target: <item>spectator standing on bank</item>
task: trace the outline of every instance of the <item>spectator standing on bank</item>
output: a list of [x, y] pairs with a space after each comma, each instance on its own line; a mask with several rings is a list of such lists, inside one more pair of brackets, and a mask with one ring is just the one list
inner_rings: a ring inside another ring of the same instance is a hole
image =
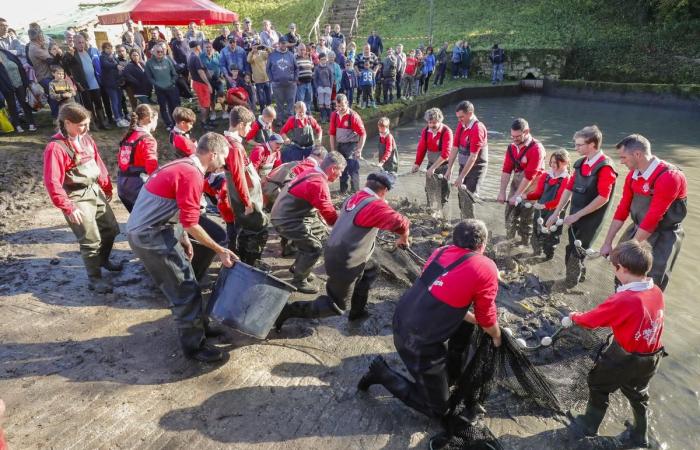
[[212, 44], [216, 52], [221, 52], [226, 46], [228, 42], [228, 37], [230, 32], [228, 27], [222, 27], [221, 32], [214, 40]]
[[297, 54], [296, 61], [298, 69], [298, 82], [296, 98], [297, 101], [303, 101], [306, 106], [306, 110], [310, 113], [313, 100], [313, 77], [314, 65], [308, 54], [305, 44], [299, 44], [297, 48]]
[[212, 42], [207, 41], [204, 45], [205, 46], [204, 51], [200, 53], [200, 58], [205, 67], [207, 76], [212, 87], [210, 114], [209, 121], [212, 122], [216, 119], [215, 107], [217, 102], [217, 98], [223, 96], [225, 91], [221, 76], [220, 59], [220, 55], [214, 48]]
[[262, 24], [264, 29], [259, 33], [260, 41], [262, 45], [269, 49], [273, 49], [278, 42], [280, 37], [279, 33], [272, 28], [272, 23], [268, 20], [263, 20]]
[[65, 74], [63, 67], [56, 65], [52, 67], [53, 80], [49, 84], [49, 97], [58, 104], [59, 108], [65, 104], [74, 102], [77, 95], [77, 90], [73, 82]]
[[113, 52], [112, 45], [108, 42], [102, 43], [102, 52], [100, 56], [99, 61], [101, 68], [101, 86], [106, 92], [109, 99], [112, 112], [116, 125], [121, 128], [125, 128], [129, 126], [129, 121], [124, 118], [122, 111], [122, 105], [121, 101], [122, 97], [120, 86], [121, 74], [118, 68], [118, 63]]
[[443, 85], [447, 66], [448, 58], [448, 44], [449, 43], [445, 42], [438, 53], [436, 60], [436, 75], [434, 81], [434, 86]]
[[492, 84], [496, 85], [495, 84], [503, 82], [504, 74], [504, 70], [505, 54], [503, 49], [499, 48], [499, 44], [495, 43], [490, 53], [489, 58], [493, 66], [492, 69]]
[[423, 78], [423, 93], [427, 94], [429, 86], [429, 82], [432, 75], [435, 69], [436, 61], [432, 46], [428, 46], [426, 50], [426, 54], [423, 60], [422, 72]]
[[360, 72], [358, 78], [358, 84], [362, 98], [357, 97], [360, 104], [360, 108], [371, 107], [377, 107], [373, 100], [372, 93], [375, 83], [374, 72], [370, 67], [370, 63], [367, 59], [364, 63], [364, 67]]
[[319, 55], [319, 65], [314, 69], [313, 76], [313, 84], [315, 85], [321, 123], [327, 123], [330, 118], [331, 112], [331, 97], [334, 81], [334, 76], [333, 71], [328, 62], [327, 54], [323, 53]]
[[172, 130], [174, 123], [172, 115], [175, 108], [180, 106], [180, 95], [177, 86], [177, 80], [178, 76], [174, 64], [170, 59], [165, 57], [165, 48], [164, 44], [159, 44], [153, 48], [153, 55], [155, 56], [147, 61], [145, 67], [145, 72], [152, 86], [154, 86], [158, 103], [160, 108], [160, 114], [165, 124], [168, 131]]
[[17, 57], [22, 61], [26, 61], [25, 47], [17, 38], [12, 36], [9, 32], [8, 24], [4, 18], [0, 18], [0, 50], [4, 50], [8, 51], [13, 55]]
[[[40, 30], [30, 29], [28, 33], [30, 41], [27, 47], [27, 58], [34, 69], [37, 80], [42, 86], [47, 96], [49, 95], [49, 83], [52, 79], [50, 66], [53, 61], [53, 56], [49, 53], [47, 44], [43, 35]], [[58, 112], [57, 103], [49, 97], [48, 101], [50, 106], [52, 115], [56, 117]]]
[[129, 55], [130, 62], [126, 66], [122, 74], [125, 79], [127, 84], [127, 88], [133, 92], [133, 95], [139, 104], [145, 103], [149, 103], [153, 87], [146, 73], [145, 63], [143, 63], [140, 50], [132, 49]]
[[403, 50], [404, 48], [402, 44], [398, 44], [396, 48], [397, 70], [396, 81], [395, 85], [396, 91], [396, 99], [399, 100], [402, 98], [403, 91], [402, 90], [402, 82], [403, 78], [406, 68], [406, 60], [407, 56]]
[[341, 28], [340, 24], [335, 24], [333, 32], [330, 34], [332, 38], [331, 45], [332, 50], [337, 54], [339, 53], [340, 49], [340, 45], [345, 43], [345, 35], [341, 32]]
[[343, 75], [341, 83], [341, 89], [340, 93], [345, 94], [348, 100], [349, 107], [352, 107], [353, 103], [354, 93], [358, 86], [358, 81], [356, 72], [353, 66], [352, 61], [348, 59], [346, 62], [346, 66]]
[[208, 124], [209, 113], [213, 110], [211, 100], [211, 96], [214, 91], [207, 75], [206, 69], [201, 59], [201, 49], [198, 40], [191, 40], [189, 44], [191, 52], [188, 58], [188, 69], [192, 82], [192, 86], [197, 95], [200, 112], [201, 127], [205, 130], [209, 130], [213, 127]]
[[127, 32], [131, 32], [134, 38], [134, 42], [144, 51], [146, 42], [144, 36], [141, 31], [137, 30], [134, 26], [134, 22], [131, 20], [127, 20], [126, 24]]
[[298, 50], [298, 47], [302, 44], [302, 40], [301, 36], [297, 33], [297, 27], [295, 23], [291, 23], [288, 27], [289, 32], [284, 36], [287, 38], [288, 44], [290, 49], [295, 48]]
[[99, 57], [95, 58], [91, 57], [87, 51], [87, 45], [84, 36], [80, 34], [75, 36], [75, 48], [68, 47], [67, 52], [64, 57], [65, 65], [77, 86], [80, 93], [80, 102], [90, 111], [92, 116], [100, 129], [107, 129], [106, 125], [99, 82], [98, 83], [99, 76], [96, 69], [99, 65]]
[[371, 52], [378, 56], [382, 53], [384, 49], [382, 40], [380, 36], [373, 29], [370, 35], [367, 40], [367, 42], [370, 46]]
[[0, 92], [5, 99], [12, 124], [16, 131], [22, 133], [23, 129], [20, 124], [20, 118], [17, 109], [18, 102], [24, 113], [24, 119], [28, 124], [30, 131], [36, 131], [36, 127], [32, 110], [27, 101], [27, 89], [29, 86], [29, 81], [25, 70], [19, 58], [8, 50], [0, 49]]
[[273, 97], [278, 111], [278, 120], [283, 123], [294, 114], [293, 109], [296, 95], [298, 76], [298, 70], [295, 57], [292, 52], [288, 51], [287, 42], [286, 38], [282, 37], [279, 42], [278, 48], [271, 53], [268, 59], [267, 68], [267, 72], [272, 84]]
[[416, 88], [416, 77], [418, 62], [416, 58], [416, 54], [415, 50], [410, 50], [409, 54], [406, 59], [406, 65], [402, 79], [403, 85], [403, 92], [407, 100], [411, 100], [415, 96]]
[[204, 43], [207, 39], [203, 31], [197, 28], [197, 24], [193, 21], [191, 21], [188, 26], [188, 30], [185, 35], [184, 38], [188, 45], [191, 42], [196, 41], [200, 46], [200, 51], [203, 47]]
[[467, 79], [469, 76], [470, 69], [472, 56], [470, 47], [468, 41], [463, 41], [462, 46], [462, 58], [460, 68], [461, 66], [460, 74], [461, 78]]
[[228, 39], [229, 45], [222, 50], [220, 54], [220, 61], [221, 69], [227, 81], [227, 87], [234, 87], [234, 80], [231, 73], [231, 67], [236, 67], [239, 71], [244, 71], [247, 62], [246, 59], [247, 58], [246, 51], [238, 45], [236, 39], [230, 36]]
[[383, 100], [384, 104], [393, 103], [394, 96], [393, 91], [394, 85], [396, 84], [397, 68], [397, 63], [396, 58], [392, 49], [389, 49], [386, 57], [383, 62], [382, 85], [383, 83]]
[[461, 77], [461, 65], [463, 54], [462, 41], [457, 41], [454, 45], [452, 52], [451, 60], [452, 66], [452, 78], [453, 80], [457, 79]]
[[267, 63], [271, 49], [268, 48], [261, 44], [252, 49], [248, 54], [247, 59], [252, 71], [252, 81], [255, 86], [256, 95], [261, 114], [264, 109], [272, 103], [272, 95], [269, 77], [267, 73]]

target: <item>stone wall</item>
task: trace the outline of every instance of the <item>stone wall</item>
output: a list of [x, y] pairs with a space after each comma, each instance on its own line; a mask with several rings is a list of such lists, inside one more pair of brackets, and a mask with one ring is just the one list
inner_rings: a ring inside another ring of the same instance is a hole
[[[504, 67], [505, 78], [518, 80], [527, 78], [544, 79], [559, 79], [564, 68], [569, 51], [565, 49], [511, 49], [505, 48], [506, 60]], [[491, 78], [492, 65], [488, 57], [491, 50], [474, 50], [472, 54], [471, 69], [472, 74], [480, 77]]]

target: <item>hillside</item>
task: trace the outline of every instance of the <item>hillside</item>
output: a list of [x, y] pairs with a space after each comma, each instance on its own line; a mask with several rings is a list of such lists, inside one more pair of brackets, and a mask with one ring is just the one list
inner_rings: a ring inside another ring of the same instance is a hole
[[[456, 40], [467, 39], [473, 49], [485, 49], [498, 42], [507, 49], [550, 48], [563, 48], [572, 50], [565, 72], [565, 78], [625, 82], [670, 83], [698, 83], [700, 79], [700, 9], [699, 2], [683, 0], [532, 0], [525, 2], [514, 0], [473, 0], [457, 5], [451, 0], [434, 0], [433, 34], [435, 43], [448, 42], [453, 45]], [[360, 30], [356, 40], [359, 44], [373, 28], [383, 36], [387, 46], [402, 42], [411, 48], [427, 42], [429, 30], [429, 2], [422, 0], [363, 0]], [[251, 16], [258, 26], [262, 18], [270, 18], [282, 31], [290, 21], [296, 21], [305, 37], [322, 5], [323, 0], [235, 1], [219, 1], [244, 16]]]

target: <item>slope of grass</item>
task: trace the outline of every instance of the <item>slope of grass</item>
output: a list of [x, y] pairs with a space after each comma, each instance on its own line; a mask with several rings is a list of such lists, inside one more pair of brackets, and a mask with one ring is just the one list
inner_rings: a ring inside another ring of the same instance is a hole
[[[306, 40], [311, 28], [323, 5], [323, 0], [215, 0], [216, 3], [237, 13], [242, 21], [246, 17], [251, 17], [255, 30], [260, 30], [262, 20], [266, 19], [271, 20], [277, 30], [283, 33], [287, 33], [289, 24], [293, 22], [297, 25], [297, 31]], [[333, 1], [327, 0], [327, 8]]]

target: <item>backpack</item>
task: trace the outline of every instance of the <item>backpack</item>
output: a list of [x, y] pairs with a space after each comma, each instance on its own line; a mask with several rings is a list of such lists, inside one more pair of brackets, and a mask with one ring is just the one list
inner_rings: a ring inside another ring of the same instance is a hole
[[147, 135], [143, 134], [131, 142], [126, 139], [122, 140], [118, 152], [118, 164], [120, 171], [127, 172], [134, 163], [135, 154], [134, 150], [138, 144], [138, 143]]

